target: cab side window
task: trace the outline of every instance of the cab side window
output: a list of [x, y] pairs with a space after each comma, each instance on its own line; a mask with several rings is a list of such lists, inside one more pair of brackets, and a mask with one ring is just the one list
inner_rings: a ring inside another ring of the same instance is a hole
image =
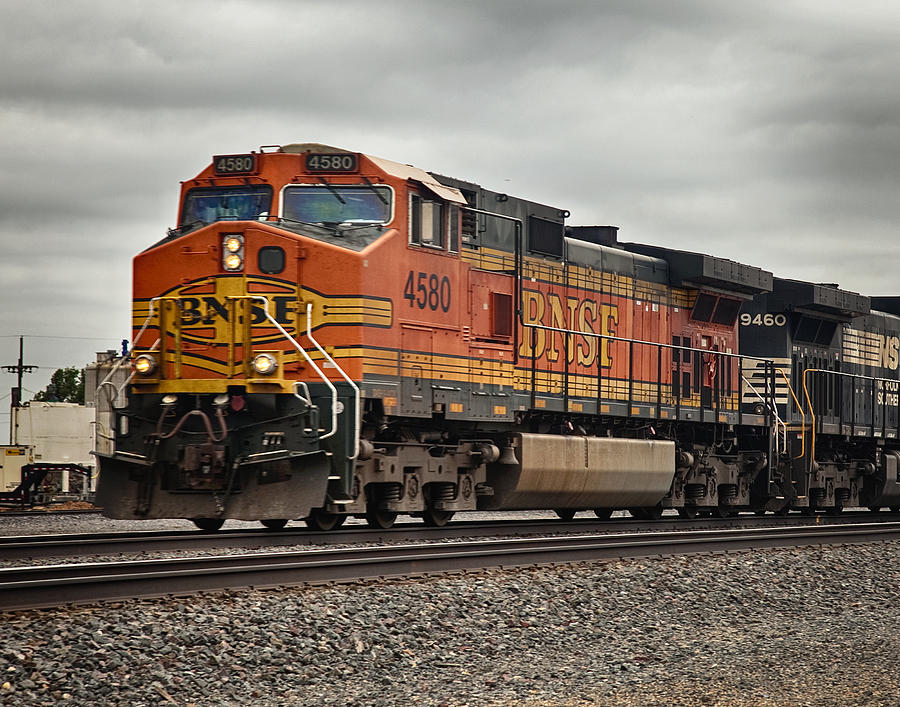
[[443, 249], [446, 241], [447, 223], [446, 210], [442, 201], [428, 200], [417, 194], [410, 194], [410, 200], [409, 237], [410, 243]]

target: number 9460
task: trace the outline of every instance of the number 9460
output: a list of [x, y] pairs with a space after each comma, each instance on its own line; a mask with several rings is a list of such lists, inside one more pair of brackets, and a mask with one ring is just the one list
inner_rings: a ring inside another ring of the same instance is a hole
[[784, 327], [787, 322], [785, 314], [775, 314], [769, 313], [753, 315], [749, 313], [742, 313], [740, 316], [740, 322], [741, 326], [748, 326], [752, 325], [770, 327]]

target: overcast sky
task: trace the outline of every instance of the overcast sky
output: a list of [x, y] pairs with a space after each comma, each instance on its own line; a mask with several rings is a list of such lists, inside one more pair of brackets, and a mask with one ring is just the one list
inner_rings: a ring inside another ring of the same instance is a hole
[[[618, 224], [623, 239], [712, 253], [772, 270], [778, 276], [830, 282], [870, 295], [900, 294], [895, 275], [900, 217], [900, 6], [897, 2], [809, 0], [621, 0], [326, 1], [304, 0], [0, 1], [0, 365], [16, 363], [19, 335], [25, 335], [25, 359], [42, 368], [24, 379], [28, 391], [42, 390], [55, 367], [82, 366], [129, 336], [130, 260], [176, 219], [178, 185], [205, 167], [213, 154], [246, 152], [261, 145], [320, 142], [381, 156], [570, 210], [569, 224]], [[6, 409], [14, 376], [0, 372], [0, 411]]]

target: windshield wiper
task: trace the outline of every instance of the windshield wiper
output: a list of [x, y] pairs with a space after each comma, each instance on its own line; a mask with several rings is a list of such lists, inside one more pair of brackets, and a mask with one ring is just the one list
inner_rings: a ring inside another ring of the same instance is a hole
[[352, 222], [346, 222], [346, 221], [336, 225], [342, 234], [347, 232], [371, 228], [375, 228], [381, 231], [383, 227], [382, 223], [373, 222], [369, 222], [361, 224], [355, 224]]
[[369, 189], [374, 192], [379, 199], [385, 206], [389, 205], [387, 198], [375, 187], [368, 177], [363, 175], [362, 178], [365, 182]]
[[380, 223], [373, 223], [355, 224], [352, 222], [309, 222], [293, 219], [286, 217], [280, 217], [279, 221], [313, 227], [327, 232], [336, 237], [342, 237], [347, 233], [353, 231], [373, 228], [382, 233], [384, 226]]
[[319, 180], [332, 194], [341, 204], [346, 205], [346, 202], [341, 196], [338, 192], [325, 178], [320, 176]]
[[168, 229], [167, 233], [169, 237], [173, 237], [183, 235], [196, 227], [200, 227], [208, 225], [208, 223], [201, 219], [196, 219], [188, 223], [182, 224], [175, 228]]
[[300, 225], [309, 226], [326, 231], [334, 235], [338, 236], [342, 235], [338, 228], [338, 222], [308, 222], [289, 218], [282, 216], [279, 220], [283, 222], [287, 222]]

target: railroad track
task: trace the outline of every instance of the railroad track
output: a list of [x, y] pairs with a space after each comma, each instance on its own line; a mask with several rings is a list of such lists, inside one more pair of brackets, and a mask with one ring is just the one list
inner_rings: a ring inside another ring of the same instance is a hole
[[97, 603], [143, 597], [177, 596], [213, 590], [281, 587], [304, 584], [348, 582], [374, 578], [419, 576], [469, 570], [618, 559], [628, 557], [725, 552], [763, 548], [886, 541], [900, 539], [900, 522], [797, 526], [792, 528], [701, 530], [690, 533], [679, 532], [625, 533], [614, 535], [582, 535], [351, 548], [118, 562], [104, 562], [0, 569], [0, 610], [6, 611], [49, 607], [74, 603]]
[[897, 521], [897, 515], [850, 512], [840, 516], [818, 516], [815, 520], [797, 515], [784, 517], [743, 515], [737, 518], [716, 519], [708, 518], [689, 520], [673, 518], [656, 521], [641, 521], [625, 518], [602, 521], [586, 518], [566, 522], [558, 519], [475, 521], [458, 521], [442, 528], [430, 528], [419, 522], [404, 523], [386, 530], [355, 526], [327, 532], [318, 532], [297, 526], [278, 531], [262, 529], [228, 529], [209, 533], [201, 531], [143, 531], [123, 533], [60, 534], [23, 536], [0, 536], [0, 561], [20, 561], [58, 557], [70, 558], [134, 553], [176, 552], [240, 548], [269, 548], [304, 545], [356, 544], [468, 538], [582, 533], [684, 531], [732, 528], [789, 527], [816, 523], [825, 525]]
[[53, 509], [51, 506], [24, 510], [19, 510], [7, 508], [0, 508], [0, 519], [12, 517], [37, 517], [58, 516], [75, 515], [98, 514], [102, 513], [102, 509], [97, 508], [79, 509]]

